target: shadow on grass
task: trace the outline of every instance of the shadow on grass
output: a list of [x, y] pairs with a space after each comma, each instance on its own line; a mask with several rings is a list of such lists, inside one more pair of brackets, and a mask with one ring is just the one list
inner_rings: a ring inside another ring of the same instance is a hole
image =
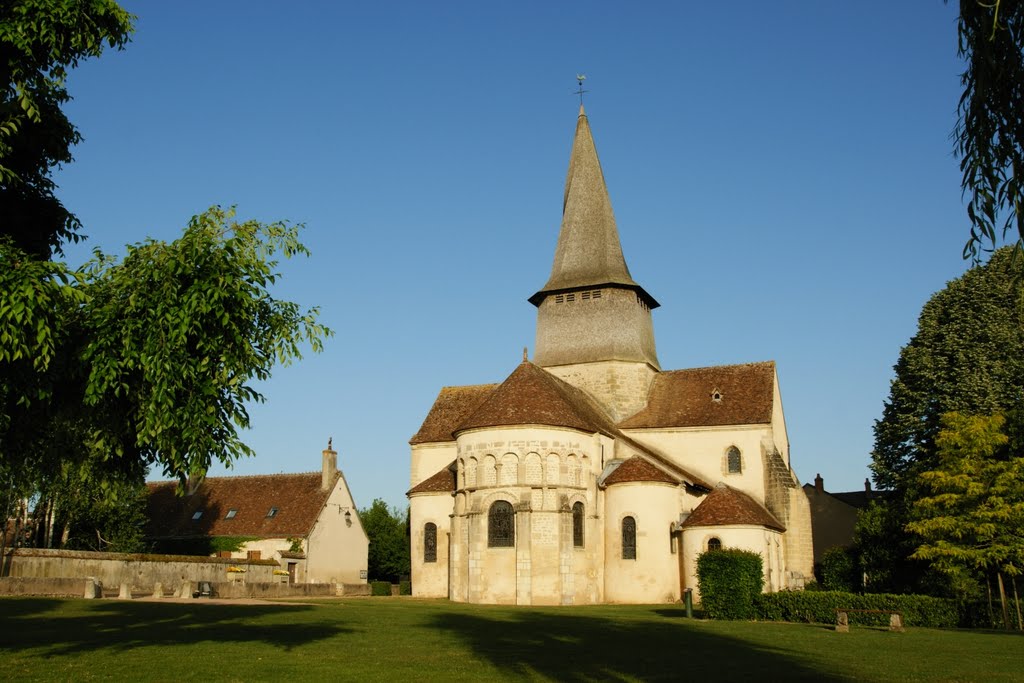
[[[350, 630], [333, 621], [319, 620], [303, 621], [302, 616], [313, 608], [306, 605], [195, 605], [175, 603], [112, 601], [77, 601], [32, 599], [3, 601], [0, 622], [0, 649], [9, 652], [44, 647], [46, 656], [62, 656], [97, 650], [124, 651], [139, 647], [190, 645], [201, 643], [259, 643], [289, 650], [299, 645], [330, 638]], [[282, 624], [280, 618], [260, 621], [265, 615], [289, 615], [288, 623]]]
[[701, 677], [717, 681], [769, 680], [835, 682], [851, 680], [840, 675], [812, 668], [804, 662], [777, 650], [708, 631], [700, 622], [681, 618], [681, 611], [652, 610], [650, 619], [615, 620], [607, 617], [523, 610], [519, 613], [488, 616], [485, 612], [442, 613], [434, 616], [432, 626], [454, 633], [475, 653], [503, 671], [515, 676], [530, 677], [542, 676], [561, 681], [626, 680], [682, 680]]

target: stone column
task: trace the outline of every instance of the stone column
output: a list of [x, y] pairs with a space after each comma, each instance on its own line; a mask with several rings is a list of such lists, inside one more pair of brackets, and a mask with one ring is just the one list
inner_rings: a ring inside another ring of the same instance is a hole
[[531, 532], [532, 522], [532, 514], [530, 504], [519, 504], [515, 512], [516, 554], [516, 605], [532, 605], [532, 536]]

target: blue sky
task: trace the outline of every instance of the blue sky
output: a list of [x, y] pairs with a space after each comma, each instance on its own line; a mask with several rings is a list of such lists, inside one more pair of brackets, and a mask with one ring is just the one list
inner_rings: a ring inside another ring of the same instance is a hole
[[235, 465], [237, 475], [315, 470], [330, 435], [359, 506], [377, 497], [404, 507], [410, 439], [442, 386], [501, 381], [534, 343], [535, 309], [525, 300], [548, 279], [560, 220], [562, 192], [578, 105], [575, 74], [586, 73], [586, 104], [631, 273], [662, 305], [653, 315], [663, 369], [776, 360], [796, 473], [804, 483], [820, 472], [829, 491], [859, 489], [867, 475], [873, 423], [880, 415], [900, 348], [913, 335], [923, 302], [967, 267], [960, 254], [968, 229], [951, 142], [962, 66], [956, 56], [955, 3], [915, 2], [632, 2], [304, 2], [124, 2], [139, 18], [133, 44], [85, 63], [71, 75], [69, 115], [85, 137], [74, 162], [56, 175], [62, 201], [83, 220], [89, 241], [66, 249], [69, 262], [79, 265], [95, 246], [113, 253], [148, 236], [173, 240], [191, 216], [214, 204], [237, 205], [240, 217], [301, 222], [313, 257], [283, 264], [279, 296], [322, 309], [322, 321], [338, 331], [323, 353], [279, 371], [259, 388], [269, 399], [252, 410], [254, 428], [244, 437], [259, 455]]

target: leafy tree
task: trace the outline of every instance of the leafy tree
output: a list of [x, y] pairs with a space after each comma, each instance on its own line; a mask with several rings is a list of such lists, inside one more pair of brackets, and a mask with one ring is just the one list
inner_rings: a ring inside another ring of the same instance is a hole
[[922, 539], [912, 557], [930, 561], [940, 571], [953, 576], [979, 572], [987, 576], [994, 572], [997, 579], [1006, 627], [1010, 626], [1003, 575], [1016, 577], [1024, 568], [1024, 453], [1007, 451], [1009, 439], [1003, 431], [1005, 420], [1003, 416], [971, 416], [953, 412], [942, 417], [942, 429], [936, 439], [938, 458], [937, 468], [918, 474], [923, 495], [913, 502], [911, 522], [906, 527]]
[[1024, 243], [1024, 118], [1021, 114], [1024, 109], [1024, 4], [1018, 0], [960, 0], [958, 54], [968, 62], [961, 79], [964, 89], [959, 105], [954, 147], [960, 162], [963, 192], [969, 197], [968, 212], [972, 227], [970, 237], [964, 249], [964, 256], [977, 258], [986, 244], [995, 245], [999, 232], [1004, 236], [1016, 226], [1018, 248]]
[[[974, 267], [931, 297], [922, 310], [917, 332], [900, 354], [882, 418], [875, 424], [875, 443], [871, 466], [878, 488], [892, 489], [892, 495], [858, 522], [859, 547], [873, 589], [936, 591], [937, 585], [924, 585], [926, 564], [908, 559], [920, 543], [904, 531], [912, 503], [923, 495], [919, 473], [936, 469], [939, 460], [935, 440], [941, 428], [941, 415], [956, 411], [972, 414], [1010, 413], [1024, 406], [1024, 288], [1019, 277], [1022, 264], [1014, 260], [1012, 247], [996, 250], [986, 264]], [[890, 585], [877, 585], [885, 575], [894, 580]], [[868, 539], [881, 541], [882, 549], [872, 547]]]
[[369, 539], [368, 562], [368, 572], [370, 580], [384, 580], [394, 583], [410, 573], [410, 546], [408, 530], [408, 513], [403, 514], [398, 508], [390, 508], [382, 499], [375, 499], [369, 508], [359, 511], [360, 520]]
[[839, 591], [851, 593], [861, 591], [862, 583], [859, 568], [859, 558], [854, 550], [844, 547], [834, 547], [827, 550], [822, 557], [821, 570], [821, 586], [824, 591]]
[[111, 0], [5, 0], [0, 6], [0, 217], [0, 236], [9, 236], [20, 249], [36, 257], [47, 258], [66, 241], [79, 239], [80, 222], [54, 195], [56, 187], [51, 177], [52, 169], [72, 160], [71, 148], [81, 140], [80, 134], [60, 108], [71, 99], [65, 84], [68, 70], [84, 59], [101, 55], [105, 47], [122, 49], [133, 31], [133, 17]]

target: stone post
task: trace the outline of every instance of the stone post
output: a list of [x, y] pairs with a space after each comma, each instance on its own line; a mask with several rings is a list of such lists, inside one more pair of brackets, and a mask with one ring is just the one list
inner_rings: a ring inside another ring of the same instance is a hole
[[83, 597], [86, 599], [94, 599], [102, 597], [102, 584], [94, 577], [88, 577], [85, 581], [84, 593]]

